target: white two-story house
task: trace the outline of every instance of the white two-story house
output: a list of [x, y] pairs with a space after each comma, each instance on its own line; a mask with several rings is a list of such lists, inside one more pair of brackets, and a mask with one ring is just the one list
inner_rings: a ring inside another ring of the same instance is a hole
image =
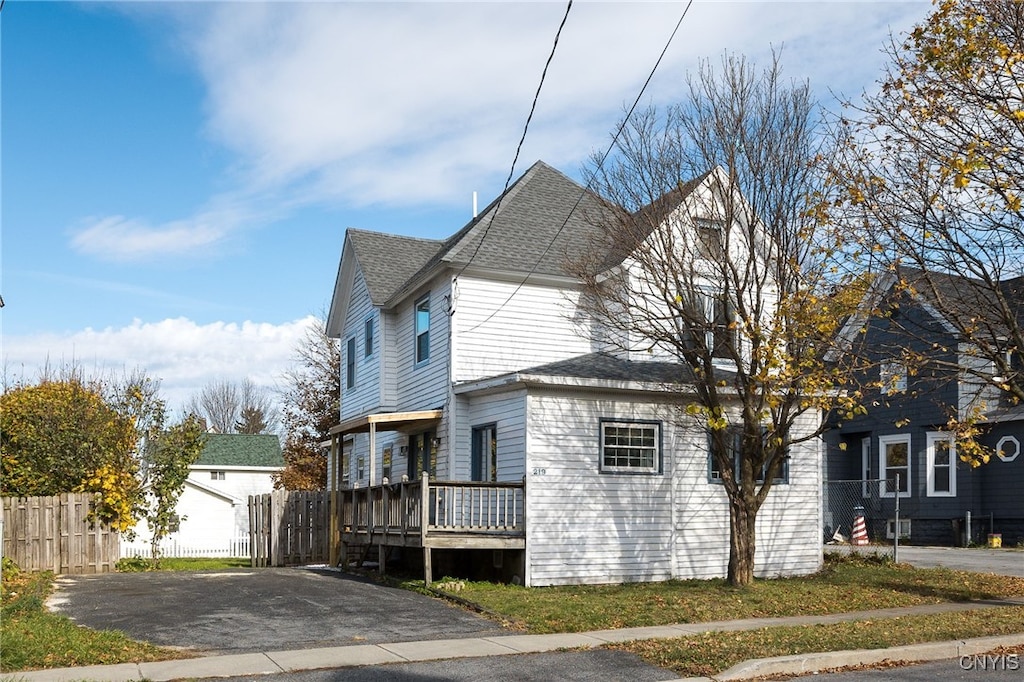
[[[595, 196], [553, 168], [539, 161], [471, 222], [446, 240], [428, 240], [349, 229], [346, 237], [326, 328], [342, 342], [342, 391], [340, 424], [334, 429], [328, 479], [336, 499], [331, 538], [339, 561], [370, 557], [382, 564], [397, 557], [424, 563], [428, 583], [433, 573], [506, 578], [534, 586], [717, 577], [726, 575], [729, 552], [727, 499], [711, 462], [707, 434], [696, 419], [688, 422], [679, 408], [693, 374], [669, 354], [617, 352], [580, 306], [582, 287], [565, 264], [596, 244], [596, 222], [610, 209]], [[821, 457], [817, 440], [795, 446], [785, 475], [760, 511], [756, 570], [759, 575], [801, 574], [818, 570], [821, 560], [820, 521]], [[610, 252], [595, 259], [611, 269], [622, 267], [630, 254]], [[688, 184], [679, 201], [702, 192], [700, 179]], [[807, 429], [817, 427], [816, 416], [808, 415]]]

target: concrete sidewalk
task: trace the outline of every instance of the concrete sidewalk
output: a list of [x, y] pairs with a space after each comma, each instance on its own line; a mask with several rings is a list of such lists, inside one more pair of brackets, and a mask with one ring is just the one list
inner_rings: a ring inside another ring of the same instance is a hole
[[[592, 648], [607, 644], [642, 639], [672, 638], [712, 631], [741, 631], [775, 626], [824, 624], [860, 620], [1024, 605], [1024, 598], [977, 602], [953, 603], [853, 612], [820, 616], [764, 618], [541, 635], [501, 635], [487, 637], [344, 646], [226, 655], [147, 663], [136, 663], [4, 673], [1, 682], [68, 682], [86, 680], [98, 682], [125, 682], [142, 679], [160, 682], [185, 678], [204, 678], [275, 674], [299, 671], [451, 659], [548, 652], [569, 648]], [[771, 658], [744, 662], [716, 676], [715, 680], [737, 680], [770, 674], [806, 673], [839, 667], [889, 661], [916, 661], [937, 660], [979, 653], [1001, 646], [1024, 645], [1024, 633], [1014, 635], [905, 646], [886, 649], [831, 652]]]

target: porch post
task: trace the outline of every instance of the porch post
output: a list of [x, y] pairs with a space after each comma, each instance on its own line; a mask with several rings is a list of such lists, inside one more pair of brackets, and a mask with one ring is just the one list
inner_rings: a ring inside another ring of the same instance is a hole
[[369, 468], [368, 475], [368, 486], [372, 487], [377, 483], [375, 475], [375, 467], [374, 463], [375, 457], [375, 422], [369, 422], [369, 443], [368, 464]]
[[329, 561], [331, 566], [338, 566], [341, 559], [341, 548], [340, 529], [341, 519], [340, 496], [338, 483], [339, 479], [338, 442], [338, 434], [332, 434], [329, 455], [332, 472], [329, 484], [330, 495], [329, 500]]
[[427, 534], [427, 529], [429, 524], [430, 516], [429, 472], [426, 470], [422, 472], [421, 481], [421, 519], [420, 524], [421, 544], [423, 552], [424, 572], [424, 578], [425, 586], [429, 587], [432, 581], [431, 549], [429, 545]]

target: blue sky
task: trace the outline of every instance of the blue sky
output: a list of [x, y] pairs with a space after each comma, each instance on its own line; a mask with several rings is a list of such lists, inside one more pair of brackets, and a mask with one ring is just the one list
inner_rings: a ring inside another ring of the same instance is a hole
[[[174, 408], [210, 379], [247, 377], [270, 388], [280, 379], [305, 324], [328, 304], [347, 226], [435, 238], [453, 233], [470, 218], [474, 190], [484, 206], [502, 187], [564, 7], [564, 3], [34, 2], [7, 0], [0, 17], [0, 223], [3, 362], [7, 378], [34, 378], [43, 364], [74, 360], [88, 368], [142, 368], [163, 381], [165, 395]], [[781, 45], [785, 72], [810, 82], [826, 103], [832, 91], [853, 95], [872, 87], [886, 61], [880, 51], [890, 32], [906, 31], [930, 12], [929, 2], [760, 2], [695, 2], [647, 92], [647, 101], [662, 103], [681, 96], [685, 76], [703, 58], [717, 59], [728, 49], [760, 61]], [[588, 155], [605, 145], [624, 105], [636, 96], [685, 4], [575, 2], [563, 32], [515, 174], [540, 158], [575, 177]]]

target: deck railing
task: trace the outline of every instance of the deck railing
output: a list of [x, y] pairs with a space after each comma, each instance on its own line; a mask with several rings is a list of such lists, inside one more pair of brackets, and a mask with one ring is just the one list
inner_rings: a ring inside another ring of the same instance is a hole
[[501, 483], [458, 481], [433, 482], [425, 477], [420, 480], [350, 489], [339, 491], [341, 533], [346, 534], [373, 533], [409, 535], [433, 532], [494, 533], [521, 533], [524, 528], [524, 484], [520, 482]]

